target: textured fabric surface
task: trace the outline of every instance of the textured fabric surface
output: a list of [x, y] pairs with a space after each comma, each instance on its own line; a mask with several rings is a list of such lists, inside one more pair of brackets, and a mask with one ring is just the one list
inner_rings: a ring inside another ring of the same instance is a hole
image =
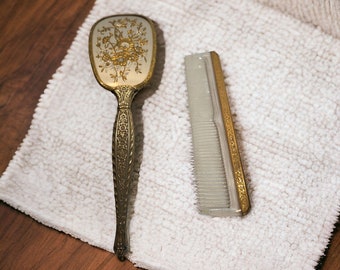
[[332, 35], [337, 38], [340, 38], [340, 0], [255, 0], [258, 2], [265, 4], [278, 10], [291, 15], [307, 23], [310, 23], [318, 27], [325, 32]]
[[[61, 66], [50, 81], [38, 104], [30, 130], [0, 180], [0, 198], [43, 223], [107, 250], [112, 250], [115, 228], [115, 219], [111, 159], [112, 128], [116, 112], [117, 103], [113, 95], [98, 85], [91, 71], [87, 47], [89, 30], [94, 22], [104, 16], [121, 13], [138, 13], [149, 17], [157, 23], [159, 46], [159, 61], [153, 83], [135, 99], [137, 146], [139, 161], [138, 187], [134, 187], [134, 203], [130, 226], [131, 252], [128, 258], [138, 265], [151, 269], [312, 269], [325, 249], [338, 213], [340, 200], [339, 138], [340, 41], [307, 24], [257, 3], [249, 1], [157, 1], [153, 0], [135, 1], [129, 0], [119, 1], [97, 0], [95, 6], [79, 31]], [[250, 182], [252, 210], [245, 218], [213, 218], [201, 215], [197, 212], [192, 162], [192, 148], [184, 69], [184, 55], [212, 50], [219, 53], [229, 89], [229, 95], [246, 175]]]

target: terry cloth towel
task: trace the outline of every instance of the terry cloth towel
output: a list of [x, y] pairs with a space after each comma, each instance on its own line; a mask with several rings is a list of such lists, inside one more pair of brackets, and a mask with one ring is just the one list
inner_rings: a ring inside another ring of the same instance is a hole
[[[339, 143], [340, 41], [311, 25], [257, 2], [237, 0], [226, 1], [164, 0], [118, 1], [98, 0], [79, 31], [61, 66], [50, 81], [37, 106], [29, 132], [2, 177], [0, 183], [0, 198], [46, 225], [65, 232], [103, 249], [112, 250], [115, 230], [115, 204], [113, 194], [111, 158], [112, 128], [118, 104], [112, 94], [99, 86], [91, 71], [87, 47], [89, 31], [94, 22], [104, 16], [122, 13], [138, 13], [149, 17], [157, 23], [160, 54], [163, 65], [158, 64], [153, 83], [135, 101], [137, 140], [140, 161], [139, 173], [130, 225], [131, 252], [128, 258], [138, 266], [155, 269], [313, 269], [325, 249], [338, 215], [340, 200]], [[219, 53], [229, 89], [229, 95], [246, 175], [250, 182], [252, 209], [247, 216], [240, 218], [213, 218], [199, 214], [197, 210], [192, 162], [192, 148], [183, 56], [213, 50]]]
[[267, 5], [277, 9], [281, 11], [291, 15], [305, 22], [310, 23], [318, 27], [327, 33], [332, 35], [337, 38], [340, 38], [340, 1], [336, 0], [273, 0], [256, 0], [256, 1]]

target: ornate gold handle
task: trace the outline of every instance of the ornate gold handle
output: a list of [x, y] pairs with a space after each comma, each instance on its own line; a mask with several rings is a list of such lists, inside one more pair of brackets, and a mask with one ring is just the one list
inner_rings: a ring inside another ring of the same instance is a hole
[[127, 221], [130, 188], [134, 163], [134, 130], [131, 109], [131, 103], [135, 94], [150, 81], [155, 66], [156, 52], [157, 45], [155, 28], [151, 20], [143, 16], [135, 15], [115, 15], [102, 18], [96, 22], [91, 29], [89, 40], [89, 52], [91, 64], [94, 74], [99, 84], [116, 95], [118, 102], [118, 110], [115, 123], [113, 137], [112, 157], [117, 221], [114, 250], [120, 260], [124, 260], [128, 248]]
[[114, 127], [112, 150], [113, 175], [114, 179], [114, 189], [116, 208], [116, 233], [114, 247], [114, 251], [120, 260], [125, 260], [125, 255], [129, 248], [129, 244], [127, 230], [127, 220], [130, 186], [132, 179], [132, 174], [134, 162], [134, 132], [133, 119], [131, 109], [131, 102], [136, 92], [135, 88], [123, 86], [116, 89], [115, 94], [118, 100], [118, 110]]

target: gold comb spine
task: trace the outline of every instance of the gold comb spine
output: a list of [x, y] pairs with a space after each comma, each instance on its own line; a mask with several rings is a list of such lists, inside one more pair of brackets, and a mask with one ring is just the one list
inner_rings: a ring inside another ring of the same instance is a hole
[[224, 81], [224, 77], [219, 57], [216, 52], [210, 52], [214, 73], [216, 84], [224, 126], [226, 133], [230, 157], [233, 170], [234, 179], [239, 201], [242, 214], [244, 215], [248, 213], [250, 209], [250, 202], [249, 198], [242, 164], [239, 152], [239, 148], [237, 142], [230, 108], [229, 104], [229, 100], [227, 94], [227, 89]]

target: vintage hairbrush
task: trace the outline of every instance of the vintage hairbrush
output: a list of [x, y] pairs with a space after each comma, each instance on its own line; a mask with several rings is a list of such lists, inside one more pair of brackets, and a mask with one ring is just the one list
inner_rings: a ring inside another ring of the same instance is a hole
[[116, 15], [103, 18], [95, 23], [91, 30], [89, 40], [89, 52], [91, 64], [95, 77], [100, 85], [111, 92], [116, 96], [118, 103], [118, 109], [113, 130], [112, 155], [115, 203], [116, 207], [116, 232], [114, 246], [114, 251], [120, 260], [124, 260], [129, 248], [127, 219], [130, 188], [135, 160], [134, 129], [131, 104], [135, 95], [142, 88], [150, 81], [155, 64], [156, 50], [156, 36], [155, 29], [152, 22], [148, 18], [137, 15]]

